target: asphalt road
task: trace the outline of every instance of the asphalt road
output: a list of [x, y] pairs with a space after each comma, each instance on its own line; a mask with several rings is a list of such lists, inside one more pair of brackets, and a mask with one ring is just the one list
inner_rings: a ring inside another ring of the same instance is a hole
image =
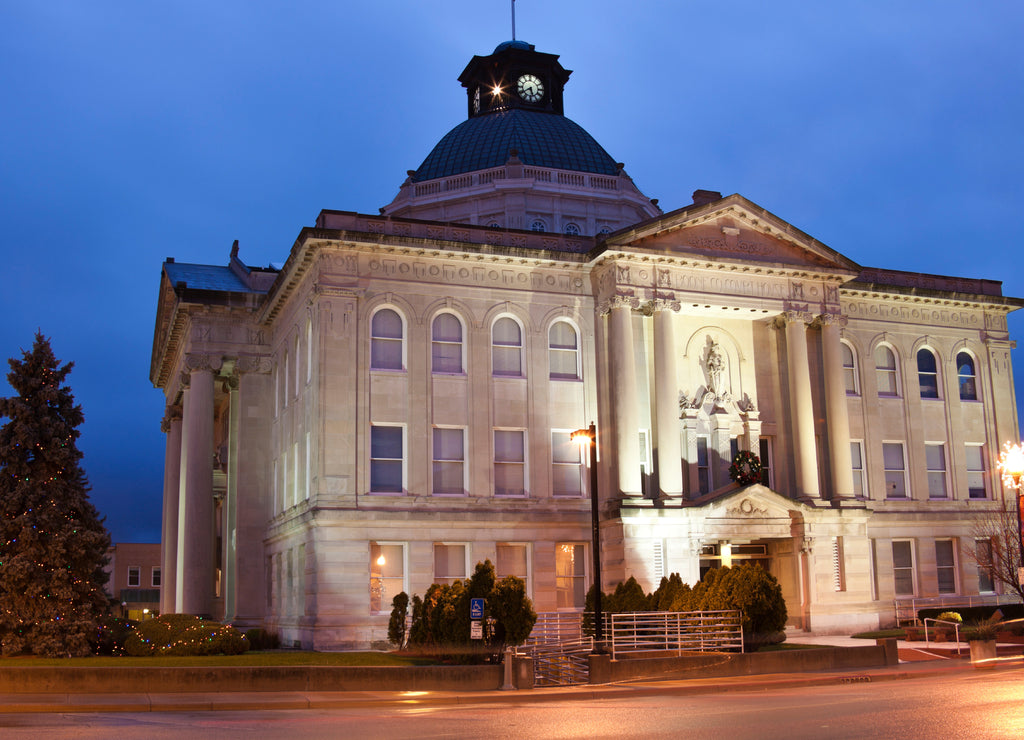
[[991, 671], [970, 671], [934, 678], [695, 696], [663, 695], [617, 699], [567, 700], [494, 704], [364, 708], [300, 711], [139, 713], [133, 714], [0, 714], [0, 738], [81, 738], [171, 740], [198, 738], [294, 739], [461, 738], [484, 740], [511, 738], [652, 738], [792, 740], [803, 738], [919, 738], [948, 739], [1024, 738], [1024, 667]]

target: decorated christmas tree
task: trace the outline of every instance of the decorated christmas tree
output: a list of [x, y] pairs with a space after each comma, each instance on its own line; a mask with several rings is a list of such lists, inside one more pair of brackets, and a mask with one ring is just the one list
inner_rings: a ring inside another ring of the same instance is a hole
[[10, 361], [9, 384], [18, 395], [0, 399], [0, 474], [0, 638], [4, 656], [28, 652], [50, 657], [87, 655], [109, 601], [102, 588], [107, 578], [103, 569], [110, 538], [88, 496], [89, 487], [80, 464], [82, 456], [76, 445], [84, 415], [64, 381], [73, 367], [71, 362], [60, 367], [47, 339], [37, 332], [32, 350]]

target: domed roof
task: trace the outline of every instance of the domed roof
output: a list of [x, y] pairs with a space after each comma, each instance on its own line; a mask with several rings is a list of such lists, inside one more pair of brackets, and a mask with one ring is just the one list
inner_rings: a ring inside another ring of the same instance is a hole
[[414, 183], [502, 166], [508, 161], [511, 149], [515, 149], [521, 162], [527, 165], [615, 176], [620, 172], [618, 165], [588, 132], [573, 121], [561, 115], [518, 108], [513, 108], [470, 118], [457, 126], [443, 137], [412, 176]]

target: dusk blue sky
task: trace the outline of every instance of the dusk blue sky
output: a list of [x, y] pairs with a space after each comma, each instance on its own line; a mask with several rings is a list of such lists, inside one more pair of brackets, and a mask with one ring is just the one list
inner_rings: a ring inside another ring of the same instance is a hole
[[[283, 262], [296, 235], [324, 208], [376, 213], [440, 138], [465, 117], [465, 93], [456, 78], [474, 54], [485, 55], [511, 36], [510, 0], [392, 1], [177, 0], [171, 3], [104, 0], [0, 1], [0, 246], [4, 281], [0, 301], [0, 358], [19, 355], [40, 328], [61, 360], [76, 363], [69, 382], [86, 415], [80, 442], [95, 501], [116, 541], [159, 541], [164, 442], [159, 426], [165, 401], [148, 379], [161, 263], [166, 259], [226, 265], [232, 240], [239, 239], [241, 259], [252, 266]], [[518, 0], [516, 35], [574, 70], [565, 92], [565, 113], [590, 132], [665, 211], [685, 206], [696, 188], [741, 194], [863, 266], [1002, 280], [1004, 295], [1023, 296], [1021, 216], [1024, 203], [1024, 56], [1024, 6], [1017, 0], [960, 1], [708, 2], [593, 0]], [[1024, 311], [1010, 316], [1011, 336], [1024, 339]], [[1014, 352], [1018, 386], [1024, 383], [1024, 358]]]

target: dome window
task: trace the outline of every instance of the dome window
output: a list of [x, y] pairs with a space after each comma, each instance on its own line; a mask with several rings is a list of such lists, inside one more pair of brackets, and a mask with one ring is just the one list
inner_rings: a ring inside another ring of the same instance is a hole
[[535, 219], [531, 224], [531, 231], [538, 232], [544, 232], [547, 230], [546, 225], [544, 221], [540, 219]]
[[566, 235], [571, 236], [579, 236], [581, 232], [579, 226], [574, 223], [570, 222], [565, 224], [564, 231]]

